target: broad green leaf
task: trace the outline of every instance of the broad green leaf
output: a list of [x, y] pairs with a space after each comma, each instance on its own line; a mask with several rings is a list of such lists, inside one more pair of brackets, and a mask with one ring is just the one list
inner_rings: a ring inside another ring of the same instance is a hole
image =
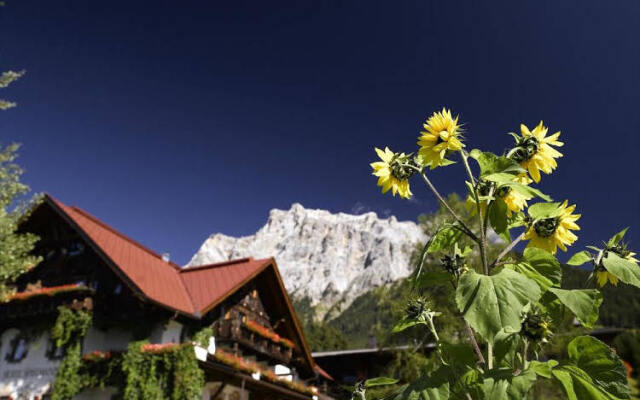
[[551, 197], [550, 197], [539, 190], [530, 186], [521, 184], [516, 182], [512, 182], [506, 185], [516, 192], [525, 196], [536, 197], [536, 196], [548, 202], [552, 201]]
[[497, 234], [505, 240], [505, 241], [510, 242], [510, 237], [508, 229], [507, 216], [507, 205], [501, 198], [497, 198], [489, 204], [489, 219], [491, 226]]
[[515, 264], [506, 264], [504, 268], [510, 269], [520, 273], [533, 280], [537, 283], [543, 293], [547, 291], [550, 288], [554, 286], [554, 282], [549, 279], [542, 274], [537, 270], [530, 264], [526, 262], [520, 262]]
[[438, 345], [446, 362], [454, 367], [463, 366], [467, 366], [474, 367], [478, 361], [477, 357], [473, 349], [470, 345], [459, 343], [455, 344], [439, 341]]
[[401, 332], [411, 327], [418, 325], [425, 325], [424, 321], [420, 321], [413, 319], [409, 319], [405, 318], [395, 324], [392, 330], [392, 333], [396, 333]]
[[532, 280], [517, 272], [508, 269], [504, 269], [497, 274], [490, 276], [483, 275], [470, 271], [461, 276], [456, 293], [456, 303], [465, 320], [484, 338], [492, 344], [497, 333], [504, 328], [519, 330], [522, 307], [529, 302], [537, 301], [541, 293], [537, 284]]
[[526, 172], [518, 163], [511, 159], [503, 156], [498, 156], [489, 152], [483, 152], [474, 149], [469, 155], [478, 162], [481, 171], [479, 176], [483, 177], [487, 175], [498, 173], [507, 173], [515, 175]]
[[588, 336], [581, 336], [574, 339], [568, 346], [569, 361], [551, 370], [552, 375], [560, 382], [570, 400], [613, 400], [630, 398], [630, 390], [626, 377], [626, 369], [613, 350], [595, 338]]
[[565, 365], [551, 370], [552, 375], [562, 386], [567, 396], [568, 400], [616, 400], [611, 396], [602, 389], [595, 385], [592, 379], [582, 370], [572, 365]]
[[577, 266], [583, 265], [583, 264], [592, 260], [592, 258], [591, 254], [587, 251], [580, 251], [572, 256], [567, 262], [568, 265]]
[[364, 382], [365, 387], [367, 388], [386, 385], [391, 385], [395, 384], [399, 382], [399, 380], [397, 379], [386, 377], [379, 377], [375, 378], [369, 379]]
[[450, 394], [448, 378], [450, 378], [447, 371], [441, 369], [429, 375], [424, 376], [413, 382], [400, 388], [400, 390], [390, 397], [390, 400], [447, 400], [450, 398]]
[[546, 201], [551, 201], [550, 197], [539, 190], [533, 187], [520, 183], [515, 180], [517, 176], [512, 174], [506, 173], [495, 173], [483, 177], [483, 179], [497, 183], [500, 186], [507, 186], [516, 192], [520, 194], [529, 198], [539, 197]]
[[516, 177], [516, 175], [508, 173], [500, 172], [498, 173], [494, 173], [487, 175], [483, 176], [484, 181], [485, 180], [490, 181], [497, 183], [501, 185], [508, 184], [512, 182], [513, 182]]
[[618, 244], [624, 237], [626, 233], [626, 232], [629, 228], [628, 227], [617, 233], [611, 238], [609, 240], [607, 244], [609, 246], [614, 246]]
[[599, 313], [599, 308], [603, 300], [602, 294], [596, 289], [570, 290], [556, 288], [552, 288], [548, 290], [557, 297], [563, 305], [567, 307], [576, 317], [581, 324], [585, 327], [591, 329], [597, 320]]
[[515, 377], [512, 369], [501, 369], [491, 371], [487, 373], [483, 383], [483, 391], [486, 399], [497, 400], [520, 400], [525, 399], [527, 395], [537, 378], [536, 374], [533, 370], [528, 369]]
[[579, 336], [572, 340], [569, 344], [567, 348], [569, 358], [578, 367], [587, 373], [601, 386], [614, 395], [623, 398], [628, 398], [629, 394], [629, 389], [626, 375], [627, 371], [624, 365], [617, 355], [614, 350], [599, 340], [591, 336]]
[[536, 248], [526, 248], [523, 254], [523, 260], [514, 264], [509, 264], [504, 267], [515, 270], [536, 281], [543, 293], [551, 287], [559, 287], [562, 276], [562, 270], [559, 263], [552, 254], [544, 250]]
[[550, 218], [558, 216], [560, 203], [555, 202], [553, 203], [538, 203], [531, 205], [528, 209], [528, 214], [533, 218], [537, 220], [542, 219]]
[[494, 345], [494, 355], [496, 363], [495, 365], [499, 367], [513, 367], [514, 365], [516, 354], [522, 347], [521, 342], [521, 338], [517, 331], [512, 330], [508, 331], [503, 329], [496, 335]]
[[558, 365], [558, 362], [552, 359], [545, 362], [541, 362], [536, 360], [531, 361], [529, 367], [530, 370], [534, 371], [538, 375], [550, 379], [552, 378], [552, 372], [551, 372], [554, 367]]
[[602, 264], [606, 270], [618, 278], [623, 282], [640, 288], [640, 266], [631, 261], [625, 259], [612, 252], [608, 252], [606, 257], [603, 257]]
[[422, 273], [416, 278], [414, 280], [416, 287], [421, 288], [427, 288], [437, 286], [443, 284], [450, 284], [452, 280], [452, 276], [448, 273], [443, 271], [427, 271]]
[[563, 327], [573, 323], [573, 314], [568, 309], [558, 298], [557, 296], [549, 291], [546, 291], [539, 301], [539, 305], [543, 306], [545, 313], [551, 317], [552, 326], [556, 329], [563, 329]]

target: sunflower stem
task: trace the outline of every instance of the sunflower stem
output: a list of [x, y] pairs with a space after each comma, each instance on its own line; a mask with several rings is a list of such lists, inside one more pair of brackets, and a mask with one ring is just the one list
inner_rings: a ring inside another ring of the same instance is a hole
[[485, 365], [486, 365], [486, 362], [481, 350], [480, 350], [479, 346], [472, 329], [469, 324], [465, 321], [465, 331], [470, 341], [478, 359], [480, 364]]
[[490, 268], [492, 268], [498, 265], [502, 259], [504, 257], [524, 238], [526, 231], [525, 229], [525, 232], [523, 232], [506, 247], [503, 250], [492, 263], [491, 262]]
[[[486, 232], [485, 219], [482, 214], [481, 209], [478, 192], [478, 186], [470, 167], [467, 153], [462, 149], [460, 153], [464, 166], [473, 188], [472, 195], [474, 196], [480, 229], [480, 238], [479, 245], [484, 273], [485, 275], [489, 275], [489, 267], [487, 257], [487, 247]], [[487, 343], [487, 365], [488, 369], [493, 369], [493, 347], [491, 343]], [[487, 205], [487, 209], [485, 213], [488, 215], [488, 202]]]
[[480, 240], [454, 211], [440, 194], [438, 191], [423, 171], [419, 170], [420, 175], [429, 188], [440, 202], [460, 225], [464, 231], [471, 239], [477, 243], [481, 242]]

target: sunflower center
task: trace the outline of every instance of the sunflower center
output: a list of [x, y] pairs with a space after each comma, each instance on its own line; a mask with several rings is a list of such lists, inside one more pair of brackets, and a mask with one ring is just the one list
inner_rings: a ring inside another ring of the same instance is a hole
[[537, 139], [533, 136], [529, 136], [521, 140], [514, 149], [512, 149], [509, 155], [513, 160], [519, 163], [528, 160], [532, 157], [537, 153], [539, 147], [539, 143]]
[[607, 247], [606, 250], [610, 251], [623, 258], [624, 258], [628, 257], [631, 252], [628, 250], [626, 245], [624, 244], [618, 244], [616, 245]]
[[459, 276], [461, 271], [464, 267], [465, 259], [457, 254], [453, 256], [447, 255], [441, 258], [442, 266], [448, 273]]
[[405, 309], [406, 316], [410, 319], [418, 319], [424, 312], [428, 310], [428, 304], [426, 300], [422, 298], [417, 298], [410, 301]]
[[535, 222], [534, 228], [536, 233], [539, 237], [546, 238], [552, 236], [555, 232], [560, 222], [559, 218], [549, 218], [538, 221], [536, 224]]
[[407, 165], [411, 161], [408, 156], [402, 157], [396, 154], [390, 163], [391, 175], [398, 180], [404, 180], [409, 179], [413, 175], [415, 171], [411, 167]]

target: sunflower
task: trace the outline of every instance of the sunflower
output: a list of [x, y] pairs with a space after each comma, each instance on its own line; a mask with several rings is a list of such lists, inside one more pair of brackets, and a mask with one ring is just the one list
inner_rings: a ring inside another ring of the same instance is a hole
[[[613, 246], [607, 247], [606, 250], [614, 253], [624, 259], [638, 265], [638, 259], [635, 259], [636, 253], [629, 250], [625, 244], [620, 243]], [[613, 285], [617, 286], [619, 279], [614, 275], [608, 272], [602, 265], [596, 268], [595, 274], [598, 283], [601, 287], [605, 286], [608, 281]]]
[[[507, 185], [498, 187], [495, 191], [495, 196], [501, 198], [505, 203], [507, 207], [507, 213], [508, 217], [511, 217], [513, 213], [521, 212], [527, 205], [527, 201], [533, 197], [514, 190]], [[466, 206], [472, 215], [476, 215], [477, 212], [476, 203], [474, 198], [471, 194], [466, 197]], [[478, 187], [479, 195], [482, 196], [487, 196], [491, 190], [490, 182], [485, 181], [481, 181]], [[528, 177], [525, 175], [520, 175], [514, 179], [514, 181], [523, 185], [528, 185]], [[483, 216], [486, 212], [487, 206], [487, 200], [480, 200], [480, 209]]]
[[565, 200], [559, 207], [558, 211], [555, 216], [536, 221], [527, 229], [524, 239], [530, 241], [527, 247], [537, 247], [555, 254], [559, 246], [563, 251], [567, 251], [566, 245], [570, 245], [576, 241], [578, 237], [570, 230], [580, 230], [579, 226], [575, 222], [580, 218], [581, 214], [572, 214], [576, 207], [575, 205], [568, 206], [568, 201]]
[[557, 140], [560, 135], [560, 131], [546, 138], [548, 130], [541, 121], [531, 132], [526, 125], [521, 124], [521, 138], [515, 134], [511, 134], [516, 138], [516, 147], [509, 152], [509, 156], [517, 162], [524, 168], [528, 170], [530, 175], [536, 183], [540, 181], [540, 171], [549, 174], [557, 167], [556, 159], [563, 155], [551, 146], [561, 147], [564, 143]]
[[[503, 187], [499, 189], [497, 195], [503, 199], [507, 206], [507, 215], [511, 218], [512, 213], [517, 213], [522, 211], [527, 205], [527, 201], [534, 197], [531, 195], [526, 195], [520, 192], [518, 192], [509, 187]], [[527, 185], [530, 183], [530, 179], [525, 174], [521, 174], [514, 179], [514, 181], [523, 185]]]
[[374, 149], [382, 161], [375, 162], [370, 164], [373, 169], [373, 175], [378, 177], [377, 185], [382, 187], [382, 193], [385, 193], [391, 189], [394, 196], [398, 193], [401, 197], [409, 199], [412, 195], [408, 179], [413, 175], [414, 171], [402, 164], [410, 163], [410, 157], [402, 153], [394, 153], [387, 146], [384, 151], [377, 148]]
[[603, 267], [595, 271], [596, 279], [600, 287], [604, 287], [607, 283], [609, 281], [613, 286], [617, 286], [619, 279], [614, 275], [610, 273]]
[[423, 125], [425, 131], [421, 131], [421, 136], [419, 137], [418, 144], [420, 146], [419, 153], [425, 166], [429, 166], [433, 169], [443, 164], [445, 157], [447, 151], [459, 151], [465, 146], [460, 140], [461, 128], [458, 124], [458, 117], [453, 118], [450, 110], [443, 108], [441, 112], [434, 112], [430, 118]]

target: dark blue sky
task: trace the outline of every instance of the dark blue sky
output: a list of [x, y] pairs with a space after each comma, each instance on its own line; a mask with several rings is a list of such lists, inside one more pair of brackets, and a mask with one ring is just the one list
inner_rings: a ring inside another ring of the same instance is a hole
[[[638, 247], [639, 195], [637, 182], [640, 123], [640, 4], [637, 0], [601, 1], [361, 1], [221, 2], [49, 1], [15, 0], [0, 10], [0, 70], [27, 69], [27, 75], [0, 95], [18, 101], [20, 107], [0, 114], [1, 140], [23, 142], [20, 161], [28, 171], [24, 178], [35, 191], [47, 191], [66, 203], [78, 205], [157, 251], [170, 251], [177, 262], [185, 263], [208, 235], [216, 231], [232, 235], [249, 235], [265, 223], [270, 208], [288, 208], [292, 202], [333, 211], [370, 210], [408, 220], [437, 206], [434, 200], [414, 181], [415, 202], [380, 194], [367, 164], [375, 159], [372, 147], [388, 145], [393, 149], [414, 151], [420, 124], [427, 115], [444, 105], [459, 113], [467, 129], [467, 145], [500, 152], [512, 143], [506, 132], [517, 130], [521, 121], [533, 126], [542, 118], [552, 131], [561, 130], [565, 156], [553, 176], [543, 176], [542, 189], [558, 200], [569, 198], [583, 215], [580, 246], [608, 238], [618, 227], [631, 225], [631, 242]], [[431, 175], [443, 192], [464, 191], [460, 165], [438, 169]]]

